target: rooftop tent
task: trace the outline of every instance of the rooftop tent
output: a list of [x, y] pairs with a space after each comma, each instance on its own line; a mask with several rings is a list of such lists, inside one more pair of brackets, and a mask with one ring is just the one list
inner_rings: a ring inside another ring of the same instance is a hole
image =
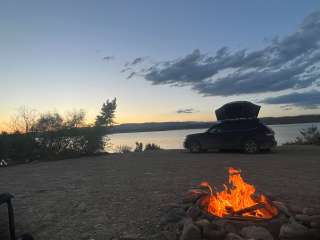
[[231, 102], [224, 105], [215, 111], [216, 116], [218, 121], [219, 120], [233, 119], [244, 118], [257, 118], [259, 113], [260, 107], [260, 106], [247, 101], [234, 101], [236, 102]]

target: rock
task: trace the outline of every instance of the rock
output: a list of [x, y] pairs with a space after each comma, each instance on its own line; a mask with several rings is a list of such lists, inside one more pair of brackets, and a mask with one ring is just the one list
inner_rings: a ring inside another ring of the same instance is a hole
[[301, 238], [302, 239], [306, 238], [310, 235], [309, 234], [308, 228], [301, 224], [291, 220], [290, 222], [285, 224], [281, 226], [279, 237], [281, 239]]
[[203, 231], [203, 236], [205, 239], [212, 240], [221, 240], [225, 238], [226, 234], [226, 233], [222, 227], [217, 224], [213, 223], [211, 223], [209, 224], [204, 226]]
[[302, 211], [303, 214], [311, 216], [314, 215], [320, 215], [320, 209], [312, 208], [304, 208]]
[[203, 231], [204, 228], [210, 224], [210, 222], [206, 219], [201, 219], [195, 222], [196, 226], [197, 226]]
[[178, 207], [174, 207], [170, 209], [169, 209], [165, 215], [161, 217], [160, 222], [161, 226], [162, 225], [170, 223], [176, 223], [182, 220], [182, 219], [187, 217], [186, 212], [185, 213], [184, 209]]
[[241, 229], [240, 234], [242, 236], [245, 238], [252, 238], [256, 240], [272, 240], [274, 239], [270, 232], [265, 228], [264, 227], [256, 226], [249, 226]]
[[234, 233], [228, 233], [226, 236], [225, 240], [245, 240], [243, 238], [238, 235]]
[[196, 220], [199, 215], [201, 214], [201, 209], [200, 211], [199, 207], [195, 206], [193, 206], [189, 208], [187, 212], [187, 215], [194, 220]]
[[226, 235], [226, 232], [223, 230], [213, 230], [207, 229], [209, 230], [204, 230], [203, 233], [204, 238], [208, 240], [224, 240]]
[[234, 234], [238, 233], [236, 228], [232, 223], [228, 222], [227, 222], [223, 225], [223, 229], [227, 232], [230, 233], [234, 233]]
[[200, 189], [191, 189], [191, 190], [187, 192], [187, 193], [183, 198], [182, 203], [194, 203], [201, 197], [205, 195], [208, 195], [208, 192], [204, 190]]
[[201, 234], [201, 232], [199, 228], [191, 221], [186, 221], [185, 225], [184, 226], [182, 234], [180, 238], [180, 240], [200, 240], [202, 239]]
[[209, 221], [214, 221], [218, 219], [217, 217], [213, 216], [213, 215], [203, 211], [201, 213], [201, 218], [206, 219]]
[[320, 215], [315, 215], [311, 216], [302, 214], [297, 214], [295, 217], [295, 219], [304, 223], [310, 224], [311, 222], [320, 223]]
[[287, 216], [290, 217], [292, 216], [292, 214], [289, 210], [284, 203], [278, 201], [274, 201], [272, 202], [278, 209], [278, 210]]

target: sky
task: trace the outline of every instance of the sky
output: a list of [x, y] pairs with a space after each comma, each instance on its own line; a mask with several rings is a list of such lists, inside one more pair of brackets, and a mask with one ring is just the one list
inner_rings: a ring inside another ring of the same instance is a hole
[[200, 1], [182, 0], [143, 1], [119, 0], [102, 1], [34, 0], [24, 1], [2, 0], [0, 4], [0, 127], [4, 128], [10, 117], [21, 106], [26, 106], [41, 112], [56, 111], [63, 113], [75, 109], [84, 109], [87, 113], [87, 122], [93, 121], [103, 102], [107, 99], [117, 98], [118, 105], [116, 123], [174, 121], [206, 121], [215, 120], [214, 110], [227, 102], [239, 100], [250, 100], [262, 106], [260, 116], [277, 116], [320, 113], [320, 73], [319, 69], [320, 55], [320, 2], [316, 0], [301, 1], [295, 0], [276, 0], [220, 1], [204, 0]]

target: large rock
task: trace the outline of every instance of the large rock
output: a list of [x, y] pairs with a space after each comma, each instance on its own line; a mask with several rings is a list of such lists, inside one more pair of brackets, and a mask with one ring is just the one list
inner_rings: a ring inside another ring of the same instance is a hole
[[224, 240], [226, 235], [226, 232], [223, 230], [211, 230], [209, 229], [203, 232], [203, 234], [204, 238], [208, 240]]
[[309, 224], [312, 222], [316, 223], [320, 223], [320, 215], [312, 215], [312, 216], [301, 214], [297, 214], [295, 217], [295, 219], [301, 222]]
[[166, 213], [162, 216], [160, 220], [160, 224], [163, 225], [170, 223], [176, 223], [187, 217], [186, 213], [183, 208], [177, 207], [171, 207], [173, 208], [169, 208]]
[[265, 228], [264, 227], [256, 226], [247, 226], [249, 227], [245, 227], [240, 231], [240, 235], [244, 237], [249, 239], [251, 238], [257, 240], [272, 240], [274, 239], [270, 232]]
[[244, 238], [243, 238], [238, 235], [234, 233], [228, 233], [225, 239], [223, 240], [244, 240]]
[[200, 229], [191, 221], [186, 221], [184, 225], [183, 231], [181, 236], [180, 239], [181, 240], [201, 240], [202, 238]]
[[203, 231], [203, 236], [205, 239], [212, 240], [223, 240], [225, 238], [226, 234], [226, 232], [222, 227], [215, 223], [211, 223], [209, 224], [204, 226]]
[[210, 222], [206, 219], [201, 219], [195, 222], [196, 226], [198, 226], [203, 232], [203, 229], [209, 225], [210, 225]]
[[284, 203], [277, 201], [273, 201], [273, 203], [278, 209], [278, 210], [287, 216], [290, 217], [293, 215]]
[[295, 221], [293, 221], [291, 220], [290, 222], [285, 224], [281, 226], [279, 237], [281, 239], [308, 239], [309, 236], [310, 238], [310, 233], [308, 228], [305, 226]]
[[198, 206], [194, 206], [190, 207], [187, 211], [187, 215], [194, 220], [198, 219], [197, 218], [201, 213], [201, 211]]

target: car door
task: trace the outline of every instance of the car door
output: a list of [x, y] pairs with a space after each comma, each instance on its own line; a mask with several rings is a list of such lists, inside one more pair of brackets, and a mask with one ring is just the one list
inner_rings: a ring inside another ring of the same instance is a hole
[[209, 129], [208, 130], [205, 134], [202, 139], [201, 144], [204, 149], [215, 149], [220, 148], [221, 140], [221, 124], [216, 124], [218, 125], [215, 125]]
[[235, 146], [235, 144], [237, 136], [237, 130], [238, 132], [236, 121], [227, 121], [229, 122], [225, 122], [221, 125], [220, 136], [220, 148], [223, 149], [233, 149]]

